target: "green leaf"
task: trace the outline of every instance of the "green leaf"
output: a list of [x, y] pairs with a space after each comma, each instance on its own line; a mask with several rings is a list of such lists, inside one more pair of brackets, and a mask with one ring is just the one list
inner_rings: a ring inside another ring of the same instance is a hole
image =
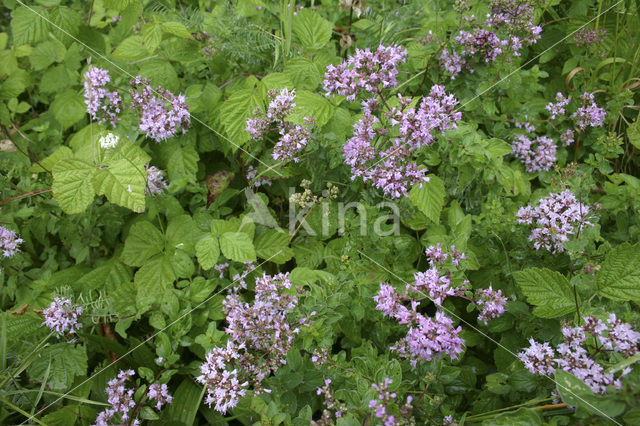
[[180, 384], [173, 395], [173, 401], [162, 413], [163, 418], [176, 424], [189, 425], [193, 424], [204, 393], [204, 389], [195, 384], [190, 378], [185, 378]]
[[178, 22], [165, 22], [161, 24], [163, 30], [167, 33], [183, 38], [187, 39], [194, 40], [192, 35], [182, 23]]
[[293, 82], [296, 88], [304, 90], [314, 90], [322, 82], [323, 78], [322, 73], [316, 64], [310, 60], [304, 57], [298, 57], [292, 59], [287, 62], [283, 71], [284, 73], [288, 75]]
[[80, 28], [83, 24], [82, 19], [79, 13], [69, 8], [69, 7], [60, 6], [51, 10], [50, 17], [52, 24], [51, 32], [55, 35], [57, 39], [63, 42], [67, 47], [74, 41], [72, 37], [77, 37], [80, 31]]
[[225, 232], [220, 237], [220, 247], [223, 254], [228, 259], [240, 262], [255, 261], [256, 259], [256, 253], [252, 242], [249, 236], [243, 232]]
[[168, 161], [167, 166], [167, 170], [169, 175], [169, 179], [172, 184], [177, 185], [183, 182], [194, 183], [196, 182], [196, 175], [198, 168], [199, 155], [193, 146], [190, 145], [180, 148], [173, 146], [172, 148], [173, 152]]
[[69, 214], [82, 213], [89, 205], [93, 200], [95, 194], [91, 180], [96, 169], [93, 166], [83, 161], [74, 159], [66, 159], [58, 162], [52, 170], [53, 176], [53, 196], [65, 213]]
[[168, 285], [172, 284], [176, 278], [176, 273], [172, 263], [172, 259], [167, 256], [156, 256], [141, 267], [135, 274], [134, 281], [137, 291], [137, 305], [141, 306], [148, 302], [158, 301], [165, 292]]
[[607, 256], [601, 268], [596, 277], [596, 283], [598, 290], [601, 295], [614, 300], [621, 301], [630, 300], [640, 304], [640, 244], [632, 245], [628, 243], [623, 243], [612, 250]]
[[514, 272], [513, 276], [526, 297], [528, 302], [536, 306], [533, 311], [534, 315], [543, 318], [555, 318], [575, 311], [576, 306], [572, 289], [570, 283], [564, 276], [557, 272], [544, 268], [531, 268], [520, 271]]
[[217, 262], [218, 258], [220, 254], [220, 250], [219, 243], [217, 238], [210, 234], [202, 238], [197, 242], [195, 247], [196, 251], [196, 255], [199, 263], [205, 270], [211, 269]]
[[30, 9], [23, 7], [19, 7], [12, 12], [11, 17], [11, 28], [13, 39], [13, 45], [18, 46], [24, 44], [33, 44], [45, 40], [49, 29], [49, 25], [47, 21], [48, 17], [48, 13], [44, 8], [37, 6], [30, 6]]
[[33, 380], [38, 382], [43, 381], [50, 362], [51, 364], [49, 375], [47, 382], [49, 388], [55, 390], [67, 390], [73, 383], [75, 376], [84, 376], [87, 372], [87, 357], [86, 352], [83, 346], [70, 344], [66, 343], [59, 343], [46, 347], [39, 351], [35, 359], [28, 369], [29, 377]]
[[30, 167], [29, 171], [34, 173], [45, 172], [45, 170], [41, 167], [45, 167], [49, 172], [60, 160], [73, 158], [73, 153], [71, 149], [63, 145], [61, 145], [50, 155], [43, 160], [40, 160], [39, 163], [35, 163]]
[[517, 410], [500, 414], [492, 419], [484, 421], [482, 425], [518, 426], [522, 426], [539, 425], [543, 424], [542, 417], [538, 411], [530, 408], [522, 407]]
[[162, 28], [160, 24], [154, 22], [146, 24], [142, 27], [143, 42], [145, 46], [150, 52], [154, 52], [159, 46], [162, 40], [163, 33]]
[[34, 50], [29, 57], [30, 62], [34, 70], [44, 70], [56, 61], [61, 61], [64, 57], [66, 50], [60, 41], [46, 41], [39, 44]]
[[0, 100], [7, 100], [15, 98], [23, 92], [30, 84], [30, 77], [26, 71], [21, 69], [16, 69], [0, 86]]
[[232, 146], [233, 151], [250, 139], [249, 133], [245, 130], [247, 119], [253, 116], [253, 112], [257, 107], [262, 105], [262, 99], [257, 92], [252, 89], [244, 89], [234, 92], [222, 105], [220, 111], [220, 118], [227, 135], [236, 146]]
[[614, 417], [620, 415], [625, 409], [625, 404], [612, 398], [612, 397], [594, 394], [590, 387], [583, 381], [572, 374], [566, 371], [558, 369], [555, 374], [555, 379], [558, 393], [563, 401], [571, 406], [583, 408], [590, 413], [596, 414], [607, 417]]
[[128, 235], [125, 241], [125, 245], [121, 257], [122, 261], [126, 264], [132, 266], [141, 266], [151, 257], [162, 252], [164, 248], [164, 240], [163, 236], [157, 228], [149, 222], [145, 221], [141, 221], [136, 223], [131, 227]]
[[291, 259], [294, 255], [293, 251], [289, 246], [289, 239], [290, 235], [286, 232], [274, 229], [268, 229], [258, 236], [255, 241], [255, 247], [257, 255], [265, 260], [280, 264], [284, 263]]
[[292, 114], [290, 114], [287, 118], [293, 122], [300, 124], [304, 124], [304, 117], [313, 117], [318, 127], [324, 126], [329, 120], [333, 116], [334, 108], [326, 97], [320, 95], [306, 90], [301, 90], [296, 92], [296, 96], [295, 100], [296, 106]]
[[55, 117], [65, 129], [74, 124], [83, 118], [86, 112], [86, 106], [83, 97], [71, 89], [67, 89], [56, 97], [51, 105], [51, 109]]
[[439, 223], [440, 214], [444, 205], [445, 195], [445, 190], [443, 181], [436, 176], [430, 175], [430, 181], [428, 182], [422, 183], [422, 188], [418, 185], [414, 185], [409, 192], [409, 196], [411, 203], [419, 209], [430, 220], [435, 223]]
[[121, 159], [113, 162], [110, 162], [107, 169], [97, 168], [93, 178], [93, 182], [95, 190], [99, 195], [105, 195], [110, 202], [130, 209], [138, 213], [144, 212], [145, 206], [146, 175], [143, 175], [139, 169], [127, 159]]
[[333, 29], [332, 23], [323, 18], [316, 12], [310, 9], [306, 8], [297, 12], [293, 19], [293, 32], [300, 42], [303, 47], [311, 49], [319, 49], [325, 46], [329, 41], [331, 37]]
[[114, 51], [112, 55], [116, 58], [126, 60], [136, 60], [144, 58], [150, 56], [150, 52], [145, 48], [143, 41], [143, 37], [135, 35], [136, 36], [131, 36], [122, 41], [118, 47]]

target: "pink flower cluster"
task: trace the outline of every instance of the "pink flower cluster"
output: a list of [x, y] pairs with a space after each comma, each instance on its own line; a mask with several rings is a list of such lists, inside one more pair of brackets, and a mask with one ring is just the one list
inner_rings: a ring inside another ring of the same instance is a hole
[[225, 330], [233, 340], [228, 342], [226, 348], [214, 348], [206, 357], [205, 361], [201, 366], [201, 374], [196, 380], [206, 386], [207, 394], [205, 403], [222, 413], [236, 406], [240, 398], [245, 395], [248, 387], [253, 386], [256, 395], [262, 392], [271, 392], [260, 385], [264, 379], [286, 362], [286, 356], [291, 347], [294, 337], [299, 331], [298, 327], [293, 327], [288, 318], [289, 313], [297, 306], [297, 295], [288, 293], [292, 286], [287, 274], [265, 275], [256, 279], [255, 296], [253, 303], [243, 302], [237, 292], [230, 293], [222, 304], [228, 325]]
[[[107, 395], [107, 402], [112, 405], [98, 414], [94, 426], [108, 426], [112, 424], [117, 424], [140, 425], [140, 420], [135, 418], [131, 421], [131, 416], [138, 411], [139, 405], [143, 403], [143, 400], [135, 401], [135, 389], [126, 387], [124, 384], [136, 374], [133, 370], [121, 370], [116, 377], [110, 380], [105, 391]], [[149, 386], [145, 397], [150, 401], [156, 401], [155, 408], [159, 411], [164, 404], [168, 404], [172, 402], [173, 398], [168, 392], [168, 388], [166, 384], [153, 383]]]
[[138, 76], [130, 81], [132, 87], [129, 91], [132, 98], [131, 107], [137, 111], [139, 115], [139, 129], [147, 134], [145, 135], [159, 142], [174, 136], [180, 131], [184, 134], [191, 125], [190, 118], [189, 108], [186, 102], [186, 98], [182, 95], [175, 96], [169, 91], [159, 86], [156, 88], [157, 96], [149, 83], [149, 79], [142, 78]]
[[13, 257], [16, 253], [20, 251], [18, 246], [24, 241], [17, 236], [16, 232], [6, 228], [0, 225], [0, 248], [4, 257], [8, 258]]
[[534, 141], [525, 135], [517, 135], [512, 145], [512, 154], [523, 162], [527, 172], [531, 172], [548, 171], [556, 161], [556, 154], [557, 148], [554, 142], [551, 138], [544, 136], [537, 136]]
[[272, 158], [284, 162], [292, 161], [299, 162], [298, 153], [306, 147], [311, 136], [310, 129], [314, 123], [313, 119], [309, 117], [304, 117], [305, 125], [296, 124], [286, 120], [286, 117], [291, 114], [296, 106], [295, 99], [295, 89], [289, 91], [286, 87], [279, 92], [273, 90], [269, 90], [268, 95], [270, 101], [266, 113], [262, 113], [258, 107], [254, 112], [254, 117], [248, 119], [246, 129], [251, 135], [252, 139], [257, 140], [263, 139], [269, 132], [274, 130], [278, 132], [279, 138], [272, 153]]
[[[605, 368], [594, 358], [595, 354], [602, 354], [606, 352], [616, 352], [627, 358], [637, 353], [640, 340], [640, 333], [633, 330], [630, 324], [621, 322], [614, 314], [610, 314], [606, 322], [592, 316], [585, 318], [585, 325], [581, 327], [575, 327], [563, 326], [562, 330], [564, 341], [554, 349], [548, 342], [538, 344], [534, 339], [530, 339], [530, 347], [524, 349], [518, 356], [523, 362], [526, 368], [533, 374], [550, 375], [558, 368], [569, 372], [585, 382], [595, 393], [606, 393], [606, 386], [612, 386], [618, 389], [622, 388], [620, 378], [630, 372], [630, 368], [623, 370], [622, 374], [616, 379], [612, 373], [606, 373]], [[594, 356], [590, 356], [588, 342], [595, 342]], [[588, 339], [587, 335], [591, 335], [593, 340]], [[598, 343], [603, 346], [598, 348]]]
[[347, 410], [347, 407], [337, 400], [330, 389], [331, 379], [325, 379], [323, 387], [318, 387], [316, 393], [324, 396], [324, 406], [321, 418], [315, 421], [311, 421], [310, 426], [329, 426], [335, 424], [334, 419], [338, 419], [343, 417]]
[[[606, 111], [596, 104], [594, 94], [585, 91], [580, 97], [582, 100], [582, 104], [571, 116], [577, 126], [582, 130], [588, 127], [598, 127], [603, 126], [606, 115]], [[547, 104], [546, 108], [551, 115], [550, 119], [555, 120], [561, 117], [565, 117], [565, 108], [571, 100], [571, 97], [565, 98], [559, 91], [556, 96], [556, 102]]]
[[395, 45], [385, 46], [381, 44], [376, 51], [356, 49], [355, 54], [351, 56], [344, 62], [337, 66], [329, 65], [325, 74], [324, 86], [327, 96], [334, 94], [346, 96], [348, 101], [354, 101], [358, 93], [363, 90], [368, 93], [378, 93], [383, 89], [397, 86], [398, 63], [404, 63], [407, 52], [404, 48]]
[[501, 316], [505, 311], [505, 307], [507, 300], [502, 294], [501, 290], [494, 291], [491, 285], [486, 289], [477, 289], [475, 296], [475, 304], [479, 307], [480, 313], [477, 319], [487, 325], [489, 320]]
[[84, 76], [84, 94], [87, 111], [93, 119], [101, 123], [109, 121], [114, 128], [119, 120], [118, 114], [120, 113], [122, 101], [117, 91], [108, 91], [105, 86], [110, 82], [109, 71], [95, 67], [90, 67]]
[[[429, 96], [423, 98], [418, 108], [409, 107], [413, 100], [398, 95], [398, 107], [388, 108], [383, 96], [378, 94], [379, 99], [375, 97], [363, 101], [364, 117], [354, 124], [354, 134], [343, 147], [344, 162], [351, 167], [352, 180], [360, 176], [365, 182], [371, 182], [373, 186], [382, 190], [384, 194], [396, 198], [407, 196], [409, 187], [429, 180], [425, 175], [427, 170], [419, 167], [413, 160], [413, 155], [419, 148], [432, 144], [435, 140], [435, 133], [443, 134], [446, 130], [456, 128], [456, 121], [461, 120], [461, 113], [454, 110], [458, 102], [452, 95], [445, 93], [443, 86], [434, 85], [431, 89]], [[390, 132], [395, 132], [399, 135], [392, 139], [387, 149], [383, 149], [384, 145], [379, 140], [390, 140], [387, 137]], [[382, 126], [380, 117], [384, 117], [388, 124], [389, 128]], [[382, 113], [382, 106], [387, 108], [387, 112]]]
[[43, 325], [47, 326], [59, 336], [72, 335], [76, 333], [82, 326], [82, 324], [78, 322], [78, 318], [82, 313], [84, 309], [80, 306], [74, 306], [69, 298], [54, 297], [54, 300], [49, 307], [43, 310], [44, 320]]
[[148, 163], [145, 167], [146, 173], [146, 181], [147, 187], [145, 191], [152, 196], [161, 194], [168, 189], [168, 186], [164, 180], [163, 171], [154, 166], [149, 166]]
[[607, 39], [608, 33], [605, 29], [600, 29], [596, 30], [583, 28], [574, 34], [574, 40], [577, 46], [586, 45], [597, 44], [602, 42]]
[[530, 205], [520, 208], [516, 215], [518, 223], [533, 225], [534, 227], [528, 239], [533, 242], [536, 250], [543, 248], [553, 253], [564, 251], [564, 243], [569, 240], [569, 236], [584, 228], [593, 224], [587, 220], [590, 210], [588, 206], [579, 202], [571, 191], [567, 189], [560, 193], [549, 193], [548, 197], [541, 199], [535, 208]]
[[493, 62], [502, 54], [510, 51], [515, 56], [520, 56], [520, 51], [524, 45], [531, 45], [536, 43], [543, 28], [534, 24], [534, 7], [528, 0], [493, 0], [490, 5], [491, 13], [487, 15], [484, 21], [476, 22], [476, 16], [465, 17], [464, 19], [468, 24], [468, 30], [460, 30], [459, 34], [454, 39], [455, 46], [450, 50], [444, 49], [440, 57], [440, 65], [454, 78], [465, 68], [472, 72], [473, 70], [466, 60], [480, 55], [486, 63]]
[[413, 397], [408, 396], [404, 405], [399, 409], [398, 418], [390, 413], [389, 406], [394, 403], [398, 395], [394, 392], [389, 392], [388, 386], [393, 383], [393, 379], [385, 378], [383, 382], [378, 384], [373, 383], [372, 387], [377, 393], [377, 398], [369, 401], [369, 408], [373, 410], [375, 417], [381, 421], [383, 426], [390, 426], [415, 424], [415, 420], [411, 415], [413, 408], [412, 403]]

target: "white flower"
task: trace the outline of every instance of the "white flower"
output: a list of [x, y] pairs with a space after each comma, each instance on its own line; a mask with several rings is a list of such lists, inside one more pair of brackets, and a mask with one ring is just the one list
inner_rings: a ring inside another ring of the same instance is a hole
[[100, 146], [104, 149], [110, 149], [115, 148], [119, 141], [119, 136], [112, 133], [109, 133], [105, 136], [103, 136], [99, 138]]

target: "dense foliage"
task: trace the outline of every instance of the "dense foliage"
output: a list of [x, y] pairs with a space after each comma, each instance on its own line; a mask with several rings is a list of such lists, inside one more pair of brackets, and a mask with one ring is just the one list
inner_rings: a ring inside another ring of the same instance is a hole
[[637, 0], [309, 0], [1, 0], [0, 51], [0, 422], [4, 424], [253, 424], [268, 425], [559, 424], [640, 424], [640, 186], [639, 171], [640, 5]]

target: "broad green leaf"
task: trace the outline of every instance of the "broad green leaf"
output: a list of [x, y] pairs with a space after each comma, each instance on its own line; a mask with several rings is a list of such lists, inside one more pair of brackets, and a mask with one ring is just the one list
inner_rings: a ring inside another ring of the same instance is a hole
[[333, 115], [334, 111], [334, 108], [326, 97], [320, 95], [306, 90], [296, 91], [296, 96], [295, 100], [296, 106], [292, 114], [290, 114], [287, 118], [293, 122], [300, 124], [304, 124], [304, 117], [312, 117], [315, 121], [317, 126], [321, 127], [325, 125]]
[[325, 46], [329, 41], [331, 37], [333, 29], [332, 23], [323, 18], [318, 13], [311, 9], [305, 8], [297, 12], [293, 19], [293, 32], [300, 42], [303, 47], [311, 49], [319, 49]]
[[16, 69], [18, 70], [13, 71], [9, 77], [0, 84], [0, 100], [9, 100], [16, 97], [22, 93], [31, 83], [31, 78], [25, 70], [21, 69]]
[[194, 40], [192, 35], [182, 23], [178, 22], [165, 22], [161, 24], [163, 30], [167, 33], [183, 38], [187, 39]]
[[289, 239], [290, 235], [286, 232], [273, 229], [268, 229], [258, 236], [255, 241], [255, 248], [258, 256], [265, 260], [280, 264], [285, 263], [293, 257], [293, 251], [289, 246]]
[[437, 176], [430, 175], [430, 181], [422, 183], [421, 188], [419, 184], [412, 187], [409, 193], [409, 197], [412, 204], [418, 208], [429, 219], [435, 223], [439, 223], [440, 214], [444, 205], [445, 195], [445, 190], [443, 181]]
[[314, 90], [322, 82], [323, 78], [321, 71], [315, 63], [308, 59], [301, 56], [290, 60], [287, 62], [283, 71], [293, 82], [296, 88], [304, 90]]
[[138, 213], [144, 212], [145, 206], [145, 198], [146, 176], [141, 174], [139, 169], [127, 159], [121, 159], [109, 163], [108, 168], [97, 168], [93, 178], [94, 188], [98, 195], [105, 195], [110, 202], [130, 209]]
[[203, 268], [203, 269], [208, 270], [212, 268], [217, 262], [218, 258], [220, 254], [220, 250], [219, 243], [217, 238], [210, 234], [200, 239], [196, 244], [195, 248], [198, 261]]
[[50, 155], [43, 160], [40, 160], [39, 163], [34, 163], [28, 171], [37, 173], [42, 172], [46, 172], [42, 167], [46, 168], [49, 172], [60, 160], [73, 158], [73, 153], [71, 149], [63, 145], [61, 145]]
[[95, 167], [83, 161], [74, 159], [66, 159], [57, 162], [52, 171], [53, 175], [53, 184], [52, 186], [54, 199], [56, 200], [64, 212], [68, 214], [80, 213], [84, 211], [93, 200], [95, 194], [92, 183], [92, 178], [95, 171]]
[[228, 259], [240, 262], [255, 261], [256, 259], [256, 253], [252, 242], [249, 236], [243, 232], [225, 232], [220, 237], [220, 247], [223, 255]]
[[107, 263], [92, 270], [83, 276], [74, 283], [74, 287], [79, 289], [79, 291], [87, 292], [96, 289], [113, 289], [117, 288], [121, 285], [130, 282], [133, 276], [131, 269], [117, 260], [112, 260]]
[[51, 110], [58, 121], [66, 128], [74, 124], [83, 118], [86, 112], [86, 106], [83, 97], [75, 91], [70, 89], [68, 89], [57, 96], [51, 105]]
[[491, 425], [494, 426], [526, 426], [539, 425], [543, 424], [542, 418], [539, 412], [530, 408], [522, 407], [517, 410], [500, 414], [489, 420], [484, 421], [481, 425], [486, 426]]
[[74, 10], [63, 6], [59, 6], [52, 9], [49, 16], [52, 23], [50, 31], [55, 35], [57, 39], [63, 42], [67, 47], [74, 41], [72, 37], [77, 37], [83, 23], [80, 14]]
[[612, 250], [607, 256], [600, 270], [597, 274], [597, 287], [600, 294], [611, 299], [621, 301], [630, 300], [640, 304], [640, 244], [632, 245], [628, 243], [623, 243]]
[[563, 401], [569, 405], [575, 407], [580, 407], [593, 414], [608, 417], [614, 417], [620, 415], [625, 409], [625, 403], [616, 400], [609, 396], [600, 395], [596, 395], [586, 383], [572, 374], [566, 371], [558, 369], [555, 373], [555, 379], [558, 393]]
[[161, 25], [157, 23], [153, 22], [152, 23], [148, 23], [143, 26], [142, 29], [143, 42], [145, 46], [150, 52], [154, 52], [158, 47], [162, 40], [163, 31]]
[[19, 7], [12, 12], [11, 17], [11, 30], [13, 38], [13, 45], [18, 46], [24, 44], [33, 44], [45, 40], [50, 27], [47, 21], [49, 18], [47, 10], [41, 7], [31, 5], [29, 9], [25, 7]]
[[263, 101], [257, 92], [252, 89], [243, 89], [235, 92], [223, 103], [220, 109], [220, 118], [226, 133], [233, 143], [232, 148], [234, 151], [250, 139], [250, 134], [245, 130], [247, 119], [253, 116], [253, 113], [257, 106], [261, 106]]
[[167, 247], [178, 248], [187, 252], [193, 254], [194, 247], [195, 243], [202, 234], [196, 225], [192, 217], [188, 215], [178, 215], [170, 219], [167, 227], [166, 234]]
[[167, 170], [170, 182], [177, 185], [181, 183], [195, 183], [198, 166], [199, 155], [193, 146], [188, 145], [180, 148], [174, 146], [172, 155], [169, 158], [167, 165]]
[[126, 60], [136, 60], [144, 58], [150, 56], [150, 52], [146, 48], [143, 43], [143, 37], [135, 35], [129, 37], [122, 41], [118, 47], [114, 51], [112, 55], [116, 58]]
[[84, 376], [87, 372], [87, 356], [84, 346], [71, 344], [65, 342], [54, 344], [44, 348], [38, 352], [35, 359], [28, 369], [28, 373], [31, 380], [38, 382], [43, 380], [50, 362], [51, 365], [47, 382], [47, 387], [54, 390], [66, 390], [71, 386], [74, 380], [75, 376]]
[[189, 425], [194, 424], [194, 420], [204, 394], [204, 389], [197, 385], [189, 378], [185, 378], [180, 384], [173, 395], [173, 401], [162, 413], [163, 419], [169, 420], [172, 424]]
[[55, 62], [60, 62], [64, 57], [66, 50], [63, 44], [57, 41], [46, 41], [39, 44], [34, 50], [29, 57], [30, 62], [34, 70], [41, 70], [45, 69]]
[[143, 305], [147, 302], [151, 302], [159, 300], [164, 293], [168, 285], [172, 284], [176, 278], [176, 273], [172, 263], [172, 259], [166, 256], [157, 256], [144, 264], [136, 273], [134, 279], [134, 283], [137, 290], [137, 306]]
[[557, 272], [544, 268], [531, 268], [520, 271], [514, 272], [513, 276], [527, 299], [528, 302], [536, 306], [533, 311], [534, 315], [543, 318], [555, 318], [575, 311], [576, 307], [573, 292], [570, 283], [564, 276]]
[[122, 139], [115, 149], [103, 151], [104, 160], [110, 163], [118, 160], [125, 159], [137, 169], [139, 175], [146, 177], [145, 166], [152, 158], [139, 146]]
[[163, 236], [157, 228], [149, 222], [145, 221], [140, 221], [131, 226], [129, 233], [125, 241], [125, 245], [121, 257], [122, 261], [126, 264], [132, 266], [142, 266], [148, 259], [157, 254], [162, 252], [164, 248], [164, 240]]

